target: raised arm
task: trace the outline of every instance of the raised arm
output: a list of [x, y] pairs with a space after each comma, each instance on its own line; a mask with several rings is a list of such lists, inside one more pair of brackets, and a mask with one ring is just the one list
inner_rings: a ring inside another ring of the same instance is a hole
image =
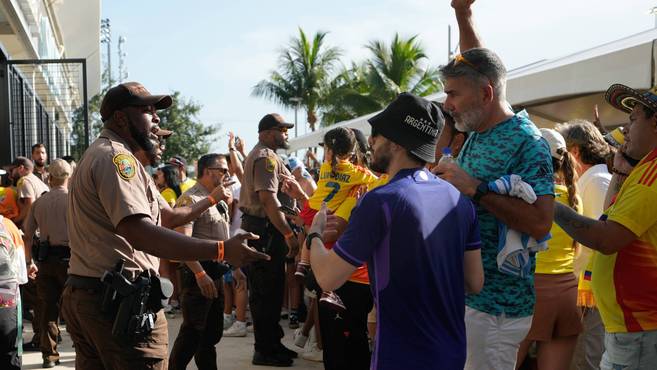
[[452, 0], [450, 5], [454, 8], [459, 30], [459, 47], [461, 53], [470, 49], [483, 47], [483, 44], [479, 35], [475, 28], [473, 19], [471, 6], [475, 0]]

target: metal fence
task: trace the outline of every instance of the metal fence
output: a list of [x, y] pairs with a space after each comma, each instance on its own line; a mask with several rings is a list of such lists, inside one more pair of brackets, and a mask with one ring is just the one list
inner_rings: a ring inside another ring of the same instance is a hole
[[89, 137], [86, 78], [86, 59], [36, 60], [7, 60], [0, 49], [0, 164], [10, 163], [16, 156], [31, 157], [31, 147], [37, 143], [44, 143], [49, 159], [60, 157], [71, 154], [71, 145], [79, 145], [88, 146]]

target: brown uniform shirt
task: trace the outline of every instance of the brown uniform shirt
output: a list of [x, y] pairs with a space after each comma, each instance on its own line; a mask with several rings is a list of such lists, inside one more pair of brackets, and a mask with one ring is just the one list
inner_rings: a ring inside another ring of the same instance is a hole
[[19, 179], [17, 186], [18, 199], [31, 198], [33, 202], [37, 200], [43, 193], [49, 191], [49, 187], [42, 181], [36, 176], [32, 173], [31, 173]]
[[[192, 227], [192, 236], [200, 239], [217, 240], [225, 240], [229, 238], [229, 227], [228, 218], [220, 213], [217, 207], [213, 206], [204, 211], [198, 218], [182, 227]], [[206, 198], [210, 193], [203, 185], [198, 182], [179, 197], [176, 203], [176, 207], [190, 206]], [[219, 205], [221, 206], [221, 201]]]
[[125, 259], [125, 271], [129, 271], [128, 278], [133, 278], [144, 270], [158, 271], [159, 259], [134, 248], [122, 237], [116, 233], [116, 227], [124, 218], [134, 215], [146, 215], [155, 225], [160, 225], [160, 200], [159, 193], [151, 177], [130, 151], [127, 143], [111, 130], [105, 129], [86, 151], [71, 180], [67, 216], [71, 253], [69, 268], [69, 274], [92, 277], [101, 277], [106, 270], [111, 270], [119, 259]]
[[32, 206], [24, 223], [24, 229], [27, 234], [33, 234], [38, 228], [40, 233], [40, 239], [44, 241], [48, 240], [51, 245], [64, 246], [68, 246], [69, 242], [66, 219], [68, 198], [68, 189], [61, 187], [55, 187], [35, 201]]
[[[281, 174], [292, 175], [276, 153], [259, 142], [247, 156], [244, 165], [244, 180], [242, 184], [240, 195], [240, 209], [245, 214], [258, 217], [266, 217], [264, 207], [260, 201], [257, 192], [260, 191], [269, 191], [276, 194], [279, 193], [281, 184], [280, 177]], [[290, 206], [295, 203], [281, 192], [278, 196], [279, 202]]]
[[49, 182], [49, 173], [45, 167], [42, 168], [41, 173], [35, 166], [33, 173], [36, 177], [40, 179], [43, 183], [48, 184]]

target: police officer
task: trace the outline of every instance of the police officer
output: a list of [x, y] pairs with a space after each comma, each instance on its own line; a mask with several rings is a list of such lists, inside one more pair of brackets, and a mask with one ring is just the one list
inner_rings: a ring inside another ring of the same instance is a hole
[[[99, 137], [86, 151], [71, 180], [67, 216], [71, 256], [68, 279], [62, 297], [62, 314], [66, 320], [76, 351], [76, 369], [166, 369], [168, 353], [167, 323], [158, 300], [162, 297], [158, 290], [158, 257], [182, 260], [226, 260], [232, 264], [237, 265], [268, 257], [246, 246], [244, 240], [258, 238], [251, 234], [232, 238], [224, 242], [191, 238], [160, 227], [161, 217], [158, 192], [151, 177], [132, 154], [139, 149], [149, 152], [156, 141], [159, 119], [154, 110], [167, 108], [172, 104], [171, 96], [152, 96], [140, 83], [128, 82], [111, 88], [102, 99], [100, 113], [105, 126]], [[100, 280], [103, 275], [113, 284], [111, 289]]]
[[[205, 261], [188, 261], [180, 267], [182, 284], [181, 289], [181, 305], [183, 316], [183, 321], [173, 347], [170, 358], [169, 369], [185, 369], [193, 356], [199, 369], [217, 369], [217, 363], [215, 345], [220, 341], [223, 331], [222, 315], [224, 304], [221, 277], [228, 269], [217, 261], [207, 260]], [[223, 184], [227, 179], [228, 164], [225, 156], [218, 154], [208, 154], [201, 157], [198, 162], [198, 180], [195, 185], [181, 195], [177, 202], [178, 206], [189, 206], [207, 198], [211, 190]], [[230, 203], [231, 192], [228, 182], [216, 207], [211, 207], [194, 221], [177, 229], [186, 235], [208, 240], [224, 240], [229, 238], [229, 216], [227, 203]]]
[[[32, 245], [35, 233], [38, 228], [40, 235], [36, 256], [31, 256], [30, 248], [26, 248], [26, 260], [30, 274], [38, 273], [36, 279], [37, 294], [41, 304], [39, 321], [40, 340], [39, 344], [43, 359], [43, 368], [51, 368], [59, 364], [59, 354], [57, 350], [57, 339], [60, 333], [57, 321], [59, 314], [59, 301], [67, 276], [68, 261], [70, 257], [69, 242], [66, 221], [66, 217], [68, 198], [68, 180], [72, 173], [71, 166], [62, 159], [56, 159], [51, 163], [49, 179], [50, 190], [34, 202], [24, 222], [24, 229], [26, 245]], [[38, 269], [33, 260], [37, 259]]]
[[283, 331], [279, 323], [284, 291], [285, 276], [284, 267], [286, 254], [295, 255], [298, 250], [298, 243], [294, 233], [281, 210], [281, 206], [294, 207], [293, 201], [281, 191], [284, 176], [292, 176], [275, 152], [276, 149], [289, 147], [287, 141], [287, 130], [295, 125], [285, 122], [279, 114], [266, 114], [258, 124], [259, 140], [247, 157], [244, 164], [244, 181], [242, 185], [240, 196], [243, 229], [261, 236], [259, 240], [252, 240], [249, 244], [258, 250], [267, 253], [272, 260], [257, 262], [249, 267], [248, 279], [251, 290], [249, 301], [254, 324], [255, 350], [252, 363], [256, 365], [283, 366], [291, 366], [296, 353], [286, 348], [280, 341], [283, 336]]

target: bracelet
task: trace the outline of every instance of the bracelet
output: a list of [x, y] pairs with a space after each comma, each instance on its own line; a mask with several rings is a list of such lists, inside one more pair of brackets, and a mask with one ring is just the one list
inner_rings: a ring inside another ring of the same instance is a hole
[[291, 238], [295, 236], [294, 232], [292, 231], [290, 231], [290, 232], [284, 235], [284, 237], [286, 240]]
[[229, 151], [236, 151], [236, 148], [229, 148]]
[[222, 241], [217, 241], [217, 256], [216, 260], [219, 261], [223, 261], [224, 259], [224, 242]]
[[207, 273], [203, 270], [200, 271], [194, 274], [196, 279], [198, 280], [199, 279], [205, 276], [206, 274]]
[[210, 205], [216, 205], [218, 203], [215, 198], [211, 195], [208, 195], [207, 197], [208, 201], [212, 204]]

